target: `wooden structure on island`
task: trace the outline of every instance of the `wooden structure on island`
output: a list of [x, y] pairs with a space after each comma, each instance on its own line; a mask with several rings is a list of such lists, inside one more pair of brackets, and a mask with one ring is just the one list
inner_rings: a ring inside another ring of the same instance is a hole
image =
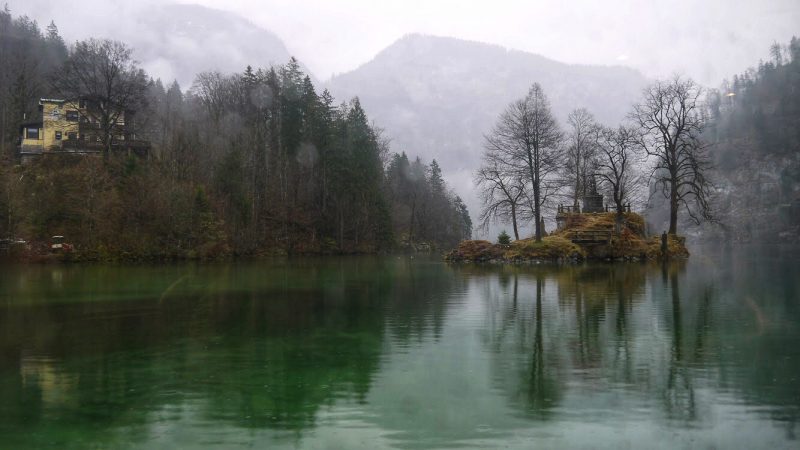
[[[610, 205], [604, 205], [604, 200], [603, 195], [598, 192], [593, 175], [588, 178], [588, 189], [582, 200], [583, 208], [576, 204], [571, 206], [565, 205], [559, 205], [556, 216], [557, 230], [564, 230], [567, 226], [569, 217], [573, 215], [604, 213], [610, 212]], [[573, 243], [582, 245], [605, 244], [610, 244], [614, 233], [612, 228], [607, 229], [580, 229], [572, 230], [568, 233], [568, 237]], [[630, 205], [628, 202], [625, 207], [626, 212], [630, 212]]]

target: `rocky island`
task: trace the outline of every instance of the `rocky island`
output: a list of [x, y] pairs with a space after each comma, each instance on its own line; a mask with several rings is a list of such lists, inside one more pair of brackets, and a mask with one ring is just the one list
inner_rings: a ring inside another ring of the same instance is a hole
[[670, 258], [687, 258], [689, 253], [685, 245], [685, 238], [680, 236], [667, 235], [666, 252], [662, 251], [662, 236], [647, 236], [644, 219], [637, 213], [625, 212], [618, 231], [616, 229], [616, 212], [584, 213], [568, 213], [559, 212], [558, 229], [538, 242], [533, 238], [517, 240], [508, 244], [494, 244], [485, 240], [466, 240], [444, 256], [445, 260], [453, 262], [515, 263], [558, 262], [579, 261], [587, 259], [600, 260], [632, 261], [649, 259]]

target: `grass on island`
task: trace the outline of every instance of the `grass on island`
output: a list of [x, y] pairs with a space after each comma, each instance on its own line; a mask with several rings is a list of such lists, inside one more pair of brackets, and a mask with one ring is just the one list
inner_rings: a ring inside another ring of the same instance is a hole
[[541, 242], [537, 242], [532, 238], [519, 240], [507, 245], [492, 244], [491, 242], [483, 240], [462, 241], [457, 248], [446, 255], [446, 259], [454, 261], [467, 261], [482, 262], [495, 260], [514, 261], [536, 260], [583, 259], [586, 255], [582, 248], [562, 236], [545, 236]]
[[[485, 240], [462, 241], [456, 249], [445, 255], [445, 259], [453, 261], [470, 261], [479, 262], [496, 260], [514, 262], [537, 260], [599, 259], [654, 259], [663, 257], [661, 250], [661, 235], [645, 238], [645, 220], [637, 213], [624, 213], [620, 233], [614, 234], [610, 243], [606, 244], [578, 245], [570, 240], [571, 233], [577, 230], [594, 230], [615, 231], [616, 212], [606, 213], [568, 214], [565, 219], [565, 227], [543, 238], [540, 243], [531, 238], [519, 240], [507, 245], [494, 244]], [[671, 235], [668, 241], [668, 256], [674, 258], [685, 258], [690, 255], [685, 246], [685, 238]]]
[[541, 242], [536, 242], [534, 238], [525, 239], [513, 242], [508, 250], [504, 253], [504, 259], [513, 260], [542, 260], [573, 259], [582, 259], [586, 257], [586, 253], [580, 246], [561, 236], [555, 235], [543, 237]]

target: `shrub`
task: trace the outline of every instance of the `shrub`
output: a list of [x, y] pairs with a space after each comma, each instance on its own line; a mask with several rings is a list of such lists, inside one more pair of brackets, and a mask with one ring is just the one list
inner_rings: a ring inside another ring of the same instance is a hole
[[511, 242], [510, 237], [506, 232], [504, 229], [498, 236], [497, 241], [498, 239], [498, 244], [503, 245], [509, 245]]

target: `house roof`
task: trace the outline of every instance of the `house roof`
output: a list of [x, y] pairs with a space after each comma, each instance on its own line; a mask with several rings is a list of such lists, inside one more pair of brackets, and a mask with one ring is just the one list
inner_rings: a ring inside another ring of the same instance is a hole
[[39, 121], [30, 121], [21, 123], [20, 128], [25, 128], [27, 127], [36, 126], [40, 128], [44, 125], [42, 120], [37, 120]]

